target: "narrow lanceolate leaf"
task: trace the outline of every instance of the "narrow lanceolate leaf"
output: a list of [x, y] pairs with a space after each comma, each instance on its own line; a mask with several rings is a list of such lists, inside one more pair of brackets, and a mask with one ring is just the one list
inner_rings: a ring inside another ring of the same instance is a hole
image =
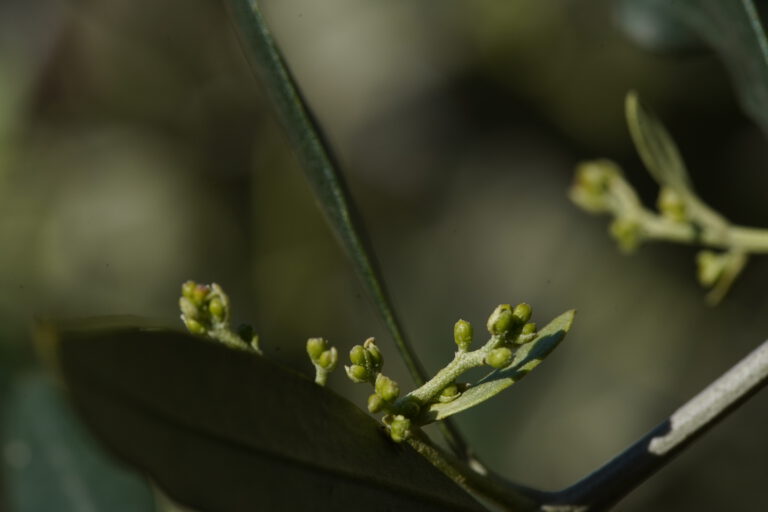
[[638, 152], [647, 169], [660, 186], [672, 189], [685, 202], [688, 213], [692, 218], [711, 227], [723, 227], [727, 221], [718, 213], [707, 205], [696, 195], [690, 180], [684, 163], [676, 144], [660, 120], [652, 113], [643, 107], [635, 91], [630, 91], [626, 97], [625, 110], [629, 130]]
[[355, 269], [393, 338], [414, 379], [420, 384], [426, 380], [426, 374], [413, 350], [407, 342], [390, 301], [372, 251], [365, 235], [362, 221], [355, 208], [331, 149], [305, 101], [280, 53], [264, 20], [256, 0], [228, 0], [233, 16], [238, 25], [242, 44], [251, 60], [253, 67], [268, 91], [319, 204], [342, 246], [353, 262]]
[[571, 310], [556, 318], [540, 331], [537, 338], [519, 348], [513, 360], [507, 368], [494, 372], [476, 386], [471, 387], [465, 391], [456, 399], [447, 403], [438, 403], [431, 405], [427, 413], [428, 421], [441, 420], [488, 400], [510, 386], [519, 381], [540, 364], [557, 346], [564, 338], [571, 326], [576, 312]]
[[689, 28], [694, 31], [717, 52], [731, 73], [743, 109], [762, 129], [768, 136], [768, 44], [765, 33], [752, 0], [679, 0], [675, 1], [663, 0], [644, 0], [676, 17]]
[[64, 399], [47, 378], [40, 375], [31, 375], [20, 379], [15, 383], [3, 413], [5, 423], [0, 440], [3, 457], [2, 473], [4, 488], [10, 510], [14, 512], [98, 512], [107, 510], [117, 512], [150, 512], [155, 510], [153, 495], [146, 481], [109, 457], [83, 427]]
[[134, 328], [45, 331], [58, 370], [75, 405], [94, 432], [118, 456], [149, 474], [170, 497], [182, 504], [206, 511], [272, 510], [471, 511], [483, 510], [472, 498], [409, 447], [391, 442], [373, 419], [346, 400], [305, 378], [256, 355], [238, 351], [180, 332]]

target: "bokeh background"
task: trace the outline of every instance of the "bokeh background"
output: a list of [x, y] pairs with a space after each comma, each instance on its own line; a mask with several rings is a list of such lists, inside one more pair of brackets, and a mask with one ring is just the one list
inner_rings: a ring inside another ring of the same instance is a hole
[[[566, 195], [576, 162], [606, 156], [619, 162], [648, 205], [658, 191], [636, 156], [623, 120], [623, 96], [633, 88], [663, 119], [678, 142], [702, 197], [736, 223], [768, 227], [768, 152], [763, 134], [740, 112], [729, 78], [716, 56], [697, 46], [664, 53], [640, 44], [651, 29], [626, 1], [454, 0], [262, 0], [263, 8], [287, 59], [339, 157], [407, 332], [430, 370], [436, 371], [452, 357], [452, 324], [460, 317], [474, 322], [478, 333], [492, 307], [501, 302], [529, 302], [539, 323], [573, 307], [580, 311], [572, 334], [538, 371], [499, 397], [456, 418], [488, 465], [517, 482], [549, 489], [565, 487], [620, 452], [768, 336], [768, 263], [755, 257], [721, 306], [709, 307], [695, 278], [694, 248], [649, 244], [630, 257], [621, 254], [607, 234], [607, 219], [588, 216], [570, 203]], [[5, 382], [35, 367], [28, 332], [33, 318], [135, 313], [176, 323], [179, 286], [185, 279], [221, 283], [233, 299], [235, 320], [254, 323], [269, 355], [310, 373], [303, 340], [322, 334], [344, 352], [372, 334], [380, 340], [390, 372], [405, 386], [408, 378], [383, 327], [321, 215], [261, 87], [249, 70], [222, 3], [200, 0], [70, 2], [7, 0], [0, 3], [0, 378]], [[768, 393], [758, 395], [624, 501], [616, 510], [768, 510]], [[338, 371], [329, 385], [362, 404], [369, 391], [352, 385]]]

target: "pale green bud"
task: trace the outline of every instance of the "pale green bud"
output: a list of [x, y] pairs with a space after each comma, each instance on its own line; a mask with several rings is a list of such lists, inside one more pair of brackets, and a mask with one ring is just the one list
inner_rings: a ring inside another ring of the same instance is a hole
[[576, 170], [576, 175], [574, 183], [570, 190], [569, 195], [572, 201], [586, 210], [595, 213], [610, 211], [611, 207], [610, 194], [610, 187], [613, 180], [620, 179], [621, 173], [619, 168], [614, 162], [607, 160], [596, 160], [580, 163]]
[[516, 324], [525, 324], [531, 317], [532, 313], [532, 309], [530, 305], [526, 303], [520, 303], [514, 307], [513, 315]]
[[202, 324], [196, 320], [192, 318], [183, 317], [183, 320], [186, 326], [190, 333], [200, 335], [205, 334], [206, 330]]
[[187, 318], [195, 318], [198, 316], [199, 312], [198, 308], [188, 298], [183, 296], [179, 300], [179, 305], [183, 316]]
[[329, 372], [334, 370], [336, 366], [338, 358], [338, 354], [335, 347], [331, 347], [330, 349], [323, 352], [319, 356], [316, 361], [317, 365]]
[[369, 381], [369, 375], [368, 371], [364, 366], [360, 365], [353, 364], [353, 365], [344, 367], [348, 376], [352, 381], [356, 383], [361, 383]]
[[381, 374], [378, 374], [375, 383], [375, 389], [377, 394], [382, 397], [383, 400], [387, 402], [393, 402], [399, 395], [399, 386], [394, 380]]
[[657, 203], [658, 208], [664, 217], [677, 222], [684, 222], [687, 220], [686, 213], [686, 207], [685, 203], [679, 194], [674, 190], [667, 187], [663, 187], [660, 192]]
[[706, 250], [702, 250], [697, 255], [696, 261], [697, 263], [697, 276], [700, 283], [704, 286], [711, 286], [715, 284], [722, 274], [727, 263], [727, 255]]
[[368, 354], [370, 363], [373, 371], [378, 372], [383, 365], [383, 357], [379, 349], [375, 343], [375, 339], [371, 337], [366, 340], [363, 345]]
[[198, 285], [194, 287], [191, 293], [190, 300], [197, 306], [202, 306], [210, 291], [209, 287], [205, 285]]
[[192, 298], [194, 290], [197, 285], [194, 281], [189, 280], [182, 284], [182, 296], [188, 299]]
[[618, 243], [621, 250], [625, 252], [631, 252], [638, 247], [642, 239], [640, 227], [636, 221], [626, 218], [618, 218], [610, 225], [610, 232], [613, 237]]
[[501, 347], [493, 350], [487, 355], [486, 359], [486, 363], [490, 366], [497, 369], [503, 368], [511, 363], [512, 357], [512, 352], [509, 348], [505, 347]]
[[208, 308], [210, 313], [216, 320], [220, 322], [224, 320], [226, 316], [226, 312], [224, 304], [218, 297], [212, 299], [209, 303]]
[[367, 406], [370, 413], [374, 414], [379, 412], [384, 409], [385, 403], [381, 396], [375, 393], [370, 395], [368, 399]]
[[401, 442], [407, 439], [411, 423], [411, 420], [401, 415], [395, 415], [391, 420], [389, 427], [390, 427], [390, 437], [396, 442]]
[[470, 349], [473, 337], [473, 329], [470, 323], [461, 319], [456, 322], [454, 329], [454, 339], [459, 349], [464, 352]]
[[316, 362], [320, 357], [327, 349], [328, 344], [326, 340], [318, 337], [319, 338], [309, 338], [306, 345], [306, 349], [309, 356], [311, 360]]
[[350, 351], [350, 361], [354, 364], [364, 366], [366, 365], [365, 349], [360, 345], [355, 345]]
[[497, 307], [490, 316], [487, 322], [487, 327], [490, 334], [499, 336], [500, 335], [504, 335], [511, 329], [513, 322], [513, 314], [511, 306], [508, 304], [498, 305]]
[[438, 397], [438, 401], [442, 403], [446, 403], [451, 401], [458, 397], [460, 393], [457, 385], [454, 383], [447, 386], [443, 389]]
[[535, 334], [537, 331], [537, 324], [532, 322], [529, 322], [524, 325], [521, 331], [522, 334], [525, 335]]

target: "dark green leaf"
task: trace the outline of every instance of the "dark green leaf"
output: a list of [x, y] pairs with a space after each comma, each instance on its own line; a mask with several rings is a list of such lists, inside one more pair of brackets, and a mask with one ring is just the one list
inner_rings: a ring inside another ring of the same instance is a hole
[[742, 108], [762, 129], [768, 136], [768, 45], [764, 31], [752, 0], [641, 0], [676, 17], [690, 29], [694, 31], [716, 51], [729, 69], [738, 92]]
[[4, 485], [8, 495], [9, 504], [13, 512], [91, 512], [112, 511], [138, 512], [154, 510], [154, 499], [148, 484], [140, 477], [131, 473], [106, 455], [85, 430], [47, 378], [37, 375], [21, 378], [14, 386], [4, 413], [5, 419], [2, 442]]
[[253, 66], [267, 89], [291, 141], [293, 148], [300, 160], [307, 179], [324, 214], [344, 249], [354, 264], [355, 269], [393, 338], [412, 376], [419, 383], [426, 381], [426, 374], [411, 346], [407, 343], [367, 240], [362, 221], [355, 208], [332, 151], [277, 48], [255, 0], [229, 0], [233, 15], [240, 29], [242, 43], [252, 61]]
[[520, 380], [541, 363], [557, 346], [564, 338], [571, 326], [576, 312], [572, 310], [561, 314], [540, 331], [536, 339], [518, 349], [512, 362], [506, 369], [493, 372], [483, 382], [466, 390], [455, 400], [445, 403], [437, 403], [430, 406], [428, 416], [429, 421], [440, 420], [465, 410], [489, 399]]
[[181, 503], [207, 511], [274, 510], [338, 511], [343, 510], [400, 511], [483, 510], [473, 499], [408, 446], [392, 443], [374, 420], [347, 401], [307, 379], [258, 356], [233, 350], [181, 332], [127, 328], [67, 330], [55, 335], [53, 343], [61, 374], [77, 406], [96, 434], [122, 458], [147, 471], [170, 496]]

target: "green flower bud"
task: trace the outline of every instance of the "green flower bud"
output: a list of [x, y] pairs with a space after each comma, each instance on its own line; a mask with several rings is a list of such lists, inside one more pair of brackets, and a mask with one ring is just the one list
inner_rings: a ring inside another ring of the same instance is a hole
[[498, 369], [503, 368], [511, 362], [512, 358], [512, 352], [509, 348], [505, 347], [501, 347], [493, 350], [487, 355], [486, 359], [486, 363], [494, 368]]
[[618, 218], [610, 225], [610, 232], [613, 237], [618, 243], [621, 250], [625, 252], [631, 252], [637, 248], [642, 240], [642, 236], [640, 227], [636, 221], [628, 218]]
[[195, 318], [198, 316], [199, 312], [198, 308], [188, 298], [183, 296], [179, 300], [179, 305], [183, 316], [187, 318]]
[[390, 437], [396, 442], [401, 442], [407, 439], [411, 423], [411, 420], [401, 415], [395, 415], [391, 420], [389, 427], [390, 427]]
[[722, 274], [727, 263], [727, 255], [722, 253], [718, 253], [706, 250], [702, 250], [697, 255], [696, 261], [697, 263], [697, 276], [700, 283], [704, 286], [711, 286], [715, 284]]
[[471, 347], [473, 336], [473, 329], [470, 323], [461, 319], [456, 322], [454, 329], [454, 339], [460, 351], [466, 352]]
[[311, 360], [316, 362], [325, 351], [327, 350], [328, 344], [326, 340], [318, 337], [319, 338], [309, 338], [306, 345], [306, 349], [309, 356]]
[[189, 280], [182, 284], [182, 296], [188, 299], [192, 298], [194, 290], [197, 285], [194, 281]]
[[676, 191], [667, 187], [663, 187], [660, 192], [657, 203], [658, 208], [664, 217], [677, 222], [684, 222], [687, 220], [686, 215], [686, 206], [684, 201]]
[[380, 373], [377, 376], [375, 383], [375, 389], [377, 394], [382, 397], [383, 400], [387, 402], [393, 402], [399, 395], [399, 386], [395, 381], [388, 377], [387, 377]]
[[442, 403], [446, 403], [451, 401], [458, 397], [460, 393], [457, 385], [454, 383], [447, 386], [443, 389], [438, 397], [438, 401]]
[[537, 332], [537, 327], [536, 323], [529, 322], [524, 325], [521, 332], [523, 335], [527, 335], [534, 334]]
[[379, 412], [384, 409], [385, 403], [381, 396], [374, 394], [370, 395], [368, 399], [367, 405], [369, 412], [374, 414]]
[[365, 349], [360, 345], [355, 345], [350, 351], [350, 361], [354, 364], [363, 366], [366, 364]]
[[226, 312], [224, 304], [220, 298], [216, 297], [209, 302], [208, 308], [210, 313], [216, 320], [220, 322], [224, 320], [226, 316]]
[[508, 304], [498, 305], [497, 307], [490, 316], [487, 322], [488, 331], [493, 335], [505, 335], [513, 325], [513, 314], [511, 306]]
[[369, 375], [368, 371], [364, 366], [353, 364], [353, 365], [345, 367], [346, 372], [348, 376], [352, 381], [356, 383], [361, 383], [369, 381]]
[[525, 324], [531, 317], [532, 313], [532, 309], [530, 305], [526, 303], [520, 303], [514, 307], [513, 315], [516, 324]]
[[200, 335], [205, 334], [206, 330], [204, 326], [199, 322], [193, 318], [183, 317], [183, 320], [186, 326], [190, 333]]
[[607, 160], [598, 160], [580, 163], [576, 170], [576, 179], [568, 194], [574, 203], [588, 211], [595, 213], [611, 211], [610, 190], [611, 182], [616, 179], [620, 179], [621, 175], [620, 169], [614, 162]]
[[194, 287], [191, 293], [190, 300], [197, 306], [202, 306], [210, 291], [209, 287], [205, 285], [198, 285]]
[[335, 347], [331, 347], [330, 349], [323, 352], [319, 356], [316, 361], [317, 365], [329, 372], [334, 370], [336, 366], [338, 358], [338, 354]]
[[373, 371], [378, 372], [383, 365], [383, 357], [379, 349], [375, 343], [375, 339], [371, 337], [366, 340], [363, 345], [369, 357], [369, 361]]

